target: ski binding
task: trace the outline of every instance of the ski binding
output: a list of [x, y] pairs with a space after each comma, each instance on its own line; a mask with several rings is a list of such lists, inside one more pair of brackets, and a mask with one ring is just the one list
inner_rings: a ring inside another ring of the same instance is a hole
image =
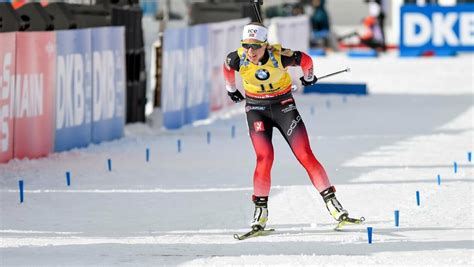
[[365, 220], [365, 218], [363, 217], [358, 218], [360, 219], [355, 218], [345, 217], [338, 223], [334, 230], [341, 230], [344, 226], [349, 225], [356, 224], [360, 224], [364, 222]]

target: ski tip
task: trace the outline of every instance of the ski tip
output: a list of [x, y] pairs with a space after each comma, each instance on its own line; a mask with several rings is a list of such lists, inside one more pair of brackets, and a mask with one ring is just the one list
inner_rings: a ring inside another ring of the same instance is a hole
[[233, 237], [237, 240], [245, 240], [249, 238], [260, 236], [264, 236], [270, 233], [271, 232], [275, 231], [275, 229], [264, 229], [260, 230], [252, 230], [242, 235], [234, 234]]

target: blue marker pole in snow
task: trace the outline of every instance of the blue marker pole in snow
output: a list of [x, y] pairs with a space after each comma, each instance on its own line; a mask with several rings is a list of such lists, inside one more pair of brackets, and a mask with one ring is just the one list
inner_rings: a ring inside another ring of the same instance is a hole
[[420, 192], [418, 191], [416, 191], [416, 196], [417, 206], [420, 206]]
[[369, 244], [372, 244], [372, 236], [373, 228], [371, 227], [367, 227], [368, 241]]
[[177, 141], [177, 145], [178, 153], [182, 152], [181, 151], [181, 139], [178, 139]]
[[210, 144], [211, 142], [211, 133], [209, 130], [207, 133], [207, 144]]
[[234, 138], [235, 138], [236, 133], [236, 129], [235, 125], [232, 125], [231, 132], [231, 137]]
[[457, 162], [454, 162], [454, 173], [457, 173], [458, 165], [457, 167]]
[[314, 115], [315, 111], [314, 106], [311, 106], [310, 111], [311, 115]]
[[395, 210], [394, 212], [395, 222], [395, 226], [398, 227], [399, 227], [399, 210]]
[[20, 199], [20, 203], [23, 203], [24, 199], [24, 194], [23, 190], [24, 188], [24, 184], [23, 180], [20, 180], [19, 183]]
[[150, 149], [148, 148], [146, 148], [146, 162], [149, 162], [150, 156]]
[[468, 158], [468, 162], [471, 162], [472, 160], [472, 152], [468, 152], [467, 154]]
[[437, 176], [437, 180], [439, 186], [441, 183], [441, 178], [439, 174]]
[[71, 176], [69, 171], [67, 171], [66, 174], [66, 178], [67, 186], [70, 186], [71, 182], [70, 181]]
[[108, 164], [108, 169], [110, 173], [112, 170], [112, 160], [110, 159], [107, 160]]

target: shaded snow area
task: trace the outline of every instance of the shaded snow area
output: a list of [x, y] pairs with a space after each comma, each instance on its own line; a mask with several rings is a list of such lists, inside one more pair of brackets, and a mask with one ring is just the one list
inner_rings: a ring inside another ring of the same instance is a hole
[[[466, 55], [455, 58], [403, 60], [390, 55], [371, 61], [341, 60], [335, 55], [320, 60], [315, 58], [318, 75], [351, 66], [353, 81], [366, 81], [372, 94], [362, 97], [334, 95], [295, 95], [296, 102], [308, 130], [313, 151], [325, 167], [343, 206], [355, 217], [365, 216], [365, 224], [347, 227], [342, 231], [334, 231], [335, 223], [328, 213], [320, 196], [280, 135], [274, 132], [275, 161], [273, 165], [268, 227], [277, 229], [274, 234], [242, 241], [234, 240], [233, 234], [247, 231], [253, 214], [252, 179], [256, 156], [248, 136], [243, 103], [204, 122], [175, 131], [165, 131], [138, 124], [126, 126], [126, 138], [33, 160], [15, 160], [0, 166], [0, 266], [32, 265], [56, 266], [117, 265], [142, 266], [173, 265], [221, 266], [230, 265], [315, 265], [461, 265], [470, 266], [474, 265], [473, 198], [473, 163], [468, 161], [468, 152], [473, 150], [473, 97], [472, 56]], [[25, 185], [24, 203], [19, 203], [18, 180], [23, 180]], [[400, 227], [394, 225], [394, 210], [400, 210]], [[367, 227], [373, 227], [373, 244], [368, 244]], [[66, 185], [65, 171], [71, 172], [71, 186]], [[145, 149], [150, 148], [150, 162], [145, 161]], [[112, 159], [112, 172], [107, 169], [107, 158]], [[420, 207], [416, 201], [416, 191], [420, 191]], [[177, 140], [181, 140], [181, 152], [177, 152]], [[235, 125], [235, 138], [230, 134]], [[207, 144], [207, 131], [212, 135]], [[438, 174], [441, 178], [441, 184], [436, 183]], [[342, 74], [333, 80], [345, 79]], [[454, 161], [459, 169], [454, 172]]]

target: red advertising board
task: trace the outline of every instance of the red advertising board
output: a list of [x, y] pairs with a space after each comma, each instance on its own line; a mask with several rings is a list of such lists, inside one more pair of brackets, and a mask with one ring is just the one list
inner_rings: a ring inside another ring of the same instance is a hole
[[54, 137], [54, 107], [55, 97], [54, 90], [55, 86], [56, 50], [56, 36], [55, 32], [18, 32], [16, 36], [17, 38], [17, 51], [15, 93], [14, 110], [15, 124], [14, 133], [14, 158], [35, 158], [47, 155], [53, 151]]
[[13, 91], [15, 83], [15, 43], [16, 33], [0, 33], [0, 109], [0, 164], [9, 161], [13, 155], [13, 134], [14, 126], [12, 113], [13, 109]]

